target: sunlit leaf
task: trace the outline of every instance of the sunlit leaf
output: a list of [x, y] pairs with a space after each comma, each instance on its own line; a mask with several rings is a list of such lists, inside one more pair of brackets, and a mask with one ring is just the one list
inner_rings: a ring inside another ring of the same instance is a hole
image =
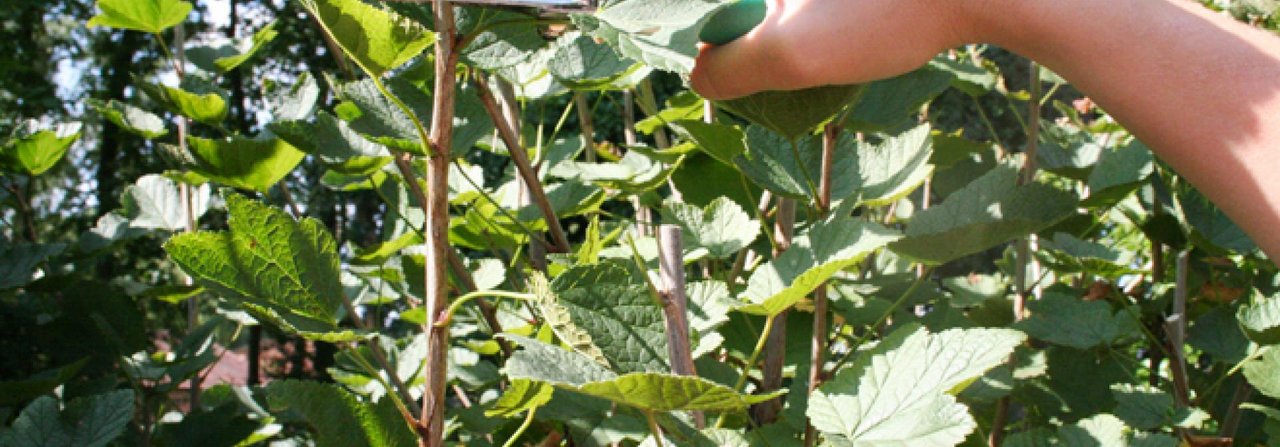
[[36, 268], [48, 258], [61, 252], [67, 247], [63, 244], [30, 244], [26, 243], [12, 244], [0, 242], [0, 258], [5, 260], [0, 266], [0, 290], [23, 286], [31, 281]]
[[169, 134], [164, 122], [160, 117], [137, 107], [113, 100], [105, 102], [91, 99], [86, 103], [115, 126], [148, 139], [158, 138]]
[[75, 399], [60, 409], [57, 400], [49, 396], [40, 397], [24, 408], [8, 431], [0, 432], [0, 445], [16, 447], [43, 447], [52, 446], [103, 447], [122, 434], [133, 413], [134, 394], [132, 390], [126, 389]]
[[717, 258], [727, 258], [735, 255], [755, 240], [760, 231], [760, 223], [752, 218], [738, 205], [728, 198], [720, 197], [704, 209], [678, 202], [668, 202], [663, 211], [664, 221], [674, 222], [681, 227], [683, 243], [686, 251], [698, 248], [706, 249], [711, 256]]
[[817, 126], [830, 119], [856, 99], [860, 93], [863, 86], [857, 85], [849, 86], [825, 86], [790, 92], [763, 92], [741, 98], [719, 102], [717, 105], [756, 124], [769, 129], [790, 140], [795, 140], [814, 131]]
[[698, 377], [673, 375], [658, 373], [635, 373], [618, 375], [579, 354], [531, 339], [515, 336], [508, 336], [523, 348], [510, 358], [504, 371], [511, 379], [526, 379], [547, 382], [557, 387], [601, 398], [647, 411], [707, 410], [711, 411], [743, 409], [750, 405], [779, 397], [778, 393], [759, 395], [742, 395], [725, 386]]
[[267, 387], [267, 397], [272, 409], [277, 411], [292, 410], [302, 415], [314, 431], [317, 445], [347, 446], [356, 447], [365, 446], [414, 445], [418, 438], [403, 421], [390, 399], [382, 399], [377, 405], [358, 401], [353, 395], [334, 385], [308, 381], [285, 380], [273, 382]]
[[517, 379], [512, 381], [511, 386], [507, 388], [491, 408], [485, 411], [486, 416], [493, 417], [513, 417], [521, 413], [535, 409], [545, 404], [551, 400], [553, 389], [544, 382], [540, 382], [524, 379]]
[[297, 222], [282, 211], [233, 193], [226, 196], [230, 230], [226, 232], [199, 232], [178, 234], [165, 243], [165, 249], [177, 264], [190, 274], [198, 284], [226, 299], [236, 302], [255, 316], [283, 326], [284, 330], [318, 338], [339, 339], [356, 336], [337, 329], [344, 291], [340, 282], [335, 241], [319, 221], [307, 218]]
[[314, 15], [334, 42], [363, 69], [373, 77], [381, 77], [389, 71], [399, 67], [420, 54], [435, 41], [435, 35], [416, 22], [384, 9], [356, 0], [301, 0], [301, 4]]
[[254, 139], [235, 136], [229, 138], [216, 140], [193, 137], [188, 139], [190, 149], [198, 164], [192, 170], [212, 180], [234, 187], [264, 192], [288, 175], [298, 164], [306, 154], [278, 138], [264, 139]]
[[1263, 345], [1271, 345], [1280, 344], [1280, 297], [1275, 296], [1271, 297], [1258, 297], [1256, 301], [1239, 308], [1237, 318], [1249, 339]]
[[136, 183], [126, 188], [121, 200], [124, 211], [123, 215], [129, 218], [129, 225], [137, 228], [160, 229], [173, 231], [185, 229], [189, 218], [194, 223], [209, 209], [212, 188], [207, 185], [190, 187], [188, 203], [182, 200], [181, 186], [176, 182], [160, 175], [150, 174], [139, 178]]
[[786, 310], [831, 278], [837, 272], [855, 264], [871, 253], [900, 238], [899, 234], [876, 224], [852, 218], [836, 218], [816, 225], [795, 238], [792, 247], [775, 259], [758, 268], [751, 276], [743, 296], [747, 302], [737, 309], [743, 312], [762, 315], [776, 315]]
[[1091, 301], [1055, 292], [1045, 293], [1041, 299], [1030, 301], [1027, 306], [1032, 316], [1014, 325], [1033, 337], [1052, 343], [1080, 349], [1086, 349], [1114, 342], [1137, 331], [1133, 318], [1126, 311], [1113, 311], [1109, 302], [1104, 300]]
[[226, 118], [228, 111], [228, 107], [225, 96], [218, 90], [202, 84], [192, 78], [187, 78], [184, 85], [180, 87], [174, 87], [144, 82], [138, 83], [139, 87], [152, 99], [164, 106], [170, 112], [184, 116], [198, 122], [211, 125], [220, 125]]
[[962, 256], [978, 252], [1045, 228], [1071, 215], [1075, 210], [1077, 199], [1076, 194], [1040, 183], [1017, 186], [1018, 167], [1005, 162], [960, 190], [953, 193], [941, 204], [920, 212], [911, 218], [904, 238], [890, 246], [895, 252], [930, 264], [940, 264]]
[[183, 22], [192, 10], [194, 6], [189, 2], [177, 0], [98, 0], [96, 5], [101, 12], [88, 21], [87, 27], [103, 26], [140, 31], [155, 34], [160, 33]]
[[954, 395], [990, 368], [1005, 362], [1016, 346], [1023, 342], [1024, 336], [1018, 332], [1006, 329], [983, 329], [949, 330], [934, 335], [917, 327], [906, 327], [896, 331], [867, 352], [861, 353], [853, 363], [838, 372], [810, 396], [807, 414], [813, 426], [835, 445], [893, 445], [952, 446], [963, 440], [977, 425], [966, 408], [955, 400]]
[[592, 36], [603, 40], [625, 57], [639, 61], [658, 69], [676, 73], [687, 74], [692, 70], [694, 57], [697, 53], [698, 34], [713, 12], [726, 2], [719, 0], [628, 0], [608, 3], [603, 9], [592, 14], [576, 14], [571, 17], [576, 25]]
[[40, 175], [49, 170], [63, 158], [67, 151], [81, 136], [81, 126], [77, 123], [58, 125], [51, 129], [45, 129], [37, 123], [33, 121], [22, 124], [14, 135], [0, 146], [0, 170], [4, 171], [32, 176]]

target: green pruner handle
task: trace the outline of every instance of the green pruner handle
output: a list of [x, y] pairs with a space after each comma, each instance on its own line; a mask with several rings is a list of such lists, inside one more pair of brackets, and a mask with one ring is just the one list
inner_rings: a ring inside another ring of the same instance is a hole
[[715, 12], [699, 34], [699, 40], [706, 43], [717, 45], [723, 45], [731, 42], [745, 35], [761, 23], [765, 18], [767, 11], [765, 0], [739, 0]]

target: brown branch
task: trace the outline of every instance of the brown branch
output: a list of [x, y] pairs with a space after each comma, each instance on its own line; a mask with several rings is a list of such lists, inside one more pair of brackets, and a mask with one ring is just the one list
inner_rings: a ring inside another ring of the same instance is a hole
[[[808, 376], [808, 390], [810, 394], [819, 387], [825, 378], [824, 368], [826, 345], [828, 303], [827, 288], [825, 283], [814, 292], [814, 309], [810, 359], [810, 370]], [[817, 208], [824, 217], [830, 212], [834, 154], [842, 129], [840, 125], [832, 123], [824, 127], [822, 157]], [[811, 447], [816, 444], [816, 430], [806, 422], [804, 441], [806, 447]]]
[[580, 133], [584, 148], [586, 161], [591, 162], [595, 162], [596, 158], [594, 136], [594, 123], [585, 94], [580, 92], [575, 92], [573, 96], [575, 111], [579, 119]]
[[427, 182], [427, 199], [424, 210], [426, 216], [425, 229], [426, 242], [424, 303], [427, 317], [423, 325], [428, 338], [422, 409], [421, 430], [425, 436], [419, 442], [419, 447], [443, 447], [443, 442], [449, 339], [449, 328], [435, 326], [436, 319], [448, 307], [448, 258], [452, 250], [448, 240], [449, 229], [448, 178], [455, 106], [456, 68], [457, 54], [455, 50], [456, 34], [453, 5], [447, 0], [433, 0], [434, 20], [438, 38], [435, 47], [435, 70], [433, 110], [429, 140], [434, 149], [428, 157]]
[[[662, 282], [662, 289], [659, 294], [661, 299], [672, 372], [677, 375], [696, 376], [697, 372], [693, 360], [688, 315], [685, 272], [683, 262], [683, 249], [681, 229], [678, 225], [667, 224], [659, 227], [658, 232], [660, 248], [659, 255], [659, 272]], [[692, 412], [697, 429], [705, 428], [705, 415], [701, 412]]]
[[534, 204], [540, 209], [546, 220], [555, 246], [551, 247], [553, 252], [566, 253], [571, 249], [565, 233], [547, 197], [544, 189], [537, 175], [520, 140], [517, 129], [505, 118], [497, 103], [484, 75], [479, 73], [472, 78], [485, 109], [497, 129], [499, 136], [507, 147], [508, 152], [516, 167], [517, 171], [530, 193]]
[[[777, 314], [765, 347], [763, 365], [761, 366], [762, 380], [759, 392], [764, 393], [779, 389], [782, 383], [786, 351], [786, 323], [790, 310]], [[793, 199], [779, 198], [777, 206], [774, 237], [776, 241], [775, 258], [790, 248], [793, 239], [796, 209], [796, 203]], [[752, 416], [758, 424], [765, 425], [775, 421], [781, 409], [782, 402], [778, 398], [752, 406]]]

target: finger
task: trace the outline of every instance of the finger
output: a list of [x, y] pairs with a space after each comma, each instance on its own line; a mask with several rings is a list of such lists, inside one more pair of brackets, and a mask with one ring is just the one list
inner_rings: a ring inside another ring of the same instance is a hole
[[791, 0], [766, 0], [767, 13], [764, 20], [752, 30], [732, 42], [722, 45], [699, 44], [699, 54], [689, 80], [693, 89], [709, 99], [731, 99], [787, 84], [785, 67], [780, 65], [777, 56], [777, 25], [784, 10], [784, 3]]
[[759, 46], [745, 36], [731, 44], [718, 46], [707, 45], [701, 49], [689, 79], [691, 87], [702, 96], [714, 100], [726, 100], [764, 90], [768, 80], [759, 70], [763, 60]]

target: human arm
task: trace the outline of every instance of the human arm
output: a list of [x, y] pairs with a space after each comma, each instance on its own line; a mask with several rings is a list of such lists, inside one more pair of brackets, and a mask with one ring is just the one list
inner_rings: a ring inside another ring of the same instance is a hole
[[942, 50], [965, 43], [990, 42], [1038, 61], [1062, 75], [1116, 118], [1237, 222], [1273, 259], [1280, 259], [1280, 39], [1182, 0], [802, 0], [774, 0], [769, 17], [757, 29], [729, 45], [703, 50], [691, 79], [695, 90], [713, 99], [735, 97], [763, 90], [785, 90], [828, 84], [861, 83], [902, 73], [917, 67]]

